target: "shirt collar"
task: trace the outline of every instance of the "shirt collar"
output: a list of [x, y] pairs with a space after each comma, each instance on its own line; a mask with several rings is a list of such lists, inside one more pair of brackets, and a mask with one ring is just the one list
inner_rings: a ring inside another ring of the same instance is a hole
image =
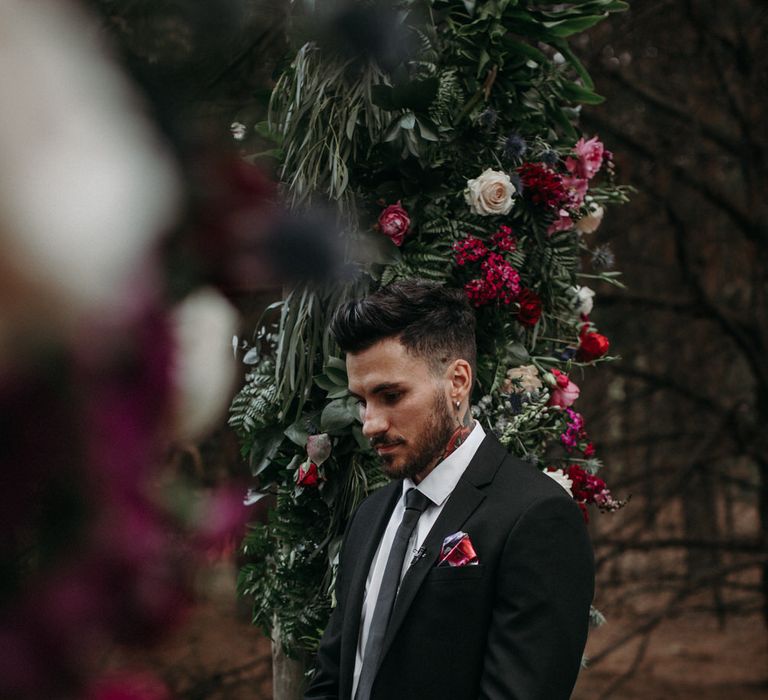
[[452, 453], [436, 467], [417, 485], [409, 478], [403, 479], [403, 495], [411, 488], [416, 487], [436, 505], [440, 507], [452, 492], [485, 437], [485, 433], [479, 422], [475, 420], [475, 425], [466, 440]]

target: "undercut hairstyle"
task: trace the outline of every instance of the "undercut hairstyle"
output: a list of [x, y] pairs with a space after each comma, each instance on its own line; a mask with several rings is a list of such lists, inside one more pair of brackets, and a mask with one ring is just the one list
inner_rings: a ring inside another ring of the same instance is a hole
[[474, 376], [476, 364], [475, 314], [462, 290], [446, 288], [436, 283], [417, 279], [411, 279], [395, 282], [364, 298], [343, 303], [337, 310], [331, 323], [331, 331], [343, 352], [352, 353], [365, 351], [381, 340], [397, 338], [410, 353], [427, 361], [433, 372], [438, 373], [450, 362], [460, 358], [470, 363]]

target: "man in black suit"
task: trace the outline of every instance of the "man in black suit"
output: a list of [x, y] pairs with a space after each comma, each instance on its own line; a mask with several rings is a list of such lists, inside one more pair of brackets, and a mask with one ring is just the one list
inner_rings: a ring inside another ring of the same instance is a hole
[[476, 352], [474, 314], [462, 292], [419, 281], [403, 281], [339, 308], [331, 328], [347, 358], [350, 392], [360, 400], [363, 432], [380, 455], [384, 471], [395, 480], [366, 499], [350, 520], [342, 547], [336, 585], [337, 603], [319, 648], [317, 670], [305, 695], [305, 700], [566, 700], [571, 696], [586, 639], [594, 582], [592, 550], [579, 507], [561, 486], [532, 466], [514, 458], [471, 417], [470, 404]]

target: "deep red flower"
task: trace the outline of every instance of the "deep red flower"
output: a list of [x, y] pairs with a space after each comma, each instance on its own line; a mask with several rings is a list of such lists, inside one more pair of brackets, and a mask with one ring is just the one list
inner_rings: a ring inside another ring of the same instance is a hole
[[583, 451], [584, 457], [588, 459], [594, 456], [595, 452], [595, 448], [593, 443], [589, 442], [585, 447]]
[[576, 360], [582, 362], [591, 362], [605, 355], [609, 348], [610, 344], [606, 336], [592, 331], [583, 331], [580, 335], [580, 344], [575, 356]]
[[296, 478], [296, 485], [307, 488], [312, 488], [317, 486], [319, 481], [319, 474], [317, 464], [310, 462], [306, 465], [304, 464], [300, 465], [298, 474]]
[[476, 307], [480, 307], [488, 303], [494, 299], [493, 291], [488, 286], [483, 279], [472, 279], [464, 285], [465, 292], [470, 302]]
[[486, 246], [482, 240], [473, 236], [467, 236], [453, 244], [454, 256], [457, 265], [462, 266], [469, 262], [475, 262], [485, 257], [488, 253]]
[[520, 276], [516, 269], [505, 260], [503, 256], [497, 253], [489, 253], [483, 262], [481, 268], [485, 284], [493, 293], [493, 299], [497, 299], [507, 305], [514, 301], [520, 291]]
[[522, 325], [533, 326], [538, 322], [542, 312], [542, 303], [540, 298], [532, 289], [524, 288], [520, 292], [517, 300], [519, 304], [519, 309], [516, 314], [517, 319]]
[[529, 198], [534, 204], [554, 209], [559, 209], [570, 202], [570, 194], [564, 183], [561, 175], [542, 163], [527, 162], [518, 168], [518, 173], [524, 186], [523, 191], [525, 196]]
[[491, 236], [491, 241], [498, 250], [506, 252], [511, 252], [516, 250], [517, 242], [511, 228], [505, 225], [501, 225], [498, 231]]

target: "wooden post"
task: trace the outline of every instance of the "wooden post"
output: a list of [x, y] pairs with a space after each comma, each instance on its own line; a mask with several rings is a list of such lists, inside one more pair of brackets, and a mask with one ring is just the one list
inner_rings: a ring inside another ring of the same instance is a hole
[[306, 658], [302, 655], [298, 660], [287, 656], [280, 641], [280, 631], [279, 626], [276, 621], [272, 628], [272, 638], [273, 700], [302, 700], [305, 685]]

